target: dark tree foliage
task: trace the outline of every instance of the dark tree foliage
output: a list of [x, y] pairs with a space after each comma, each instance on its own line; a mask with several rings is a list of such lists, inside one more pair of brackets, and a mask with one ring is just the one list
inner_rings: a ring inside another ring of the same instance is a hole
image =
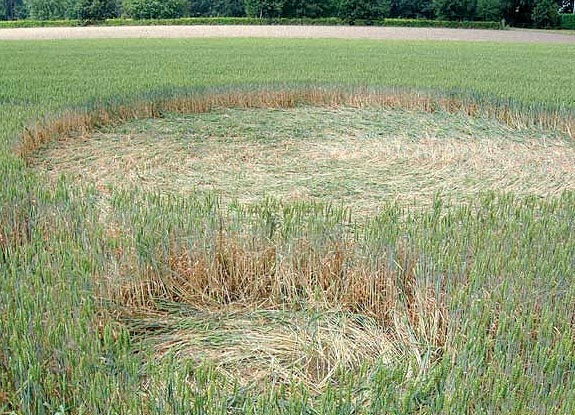
[[212, 15], [215, 16], [240, 17], [245, 16], [245, 9], [244, 0], [214, 0], [212, 8]]
[[499, 0], [478, 0], [477, 5], [476, 19], [484, 21], [500, 21], [503, 16], [501, 6]]
[[189, 7], [190, 16], [228, 17], [240, 17], [245, 16], [245, 9], [244, 0], [191, 0]]
[[534, 6], [534, 0], [500, 0], [501, 9], [503, 17], [507, 22], [514, 26], [530, 26], [532, 23], [532, 14]]
[[477, 0], [433, 0], [433, 4], [436, 17], [441, 20], [473, 20], [475, 16], [477, 4]]
[[245, 0], [245, 7], [246, 15], [250, 17], [261, 18], [270, 18], [281, 17], [283, 8], [285, 4], [285, 0]]
[[391, 10], [390, 14], [392, 17], [409, 18], [434, 18], [433, 0], [393, 0], [391, 6]]
[[573, 0], [0, 0], [0, 20], [11, 20], [29, 18], [37, 20], [66, 19], [77, 19], [89, 22], [117, 17], [121, 14], [134, 19], [147, 19], [176, 18], [185, 16], [236, 17], [247, 16], [259, 18], [317, 18], [338, 16], [350, 24], [358, 23], [365, 24], [388, 17], [396, 17], [413, 19], [417, 18], [468, 21], [476, 20], [489, 21], [499, 21], [503, 18], [508, 25], [521, 27], [523, 26], [550, 27], [558, 26], [567, 27], [561, 23], [561, 14], [573, 13]]
[[25, 7], [30, 18], [37, 20], [48, 20], [63, 19], [66, 17], [71, 5], [65, 0], [25, 0]]
[[187, 0], [124, 0], [123, 4], [124, 12], [127, 16], [136, 19], [165, 19], [182, 17], [187, 15], [188, 5]]
[[211, 6], [213, 2], [210, 0], [192, 0], [189, 5], [189, 12], [190, 16], [194, 17], [201, 16], [211, 16]]
[[26, 8], [23, 0], [0, 0], [0, 20], [13, 20], [22, 19], [27, 17]]
[[337, 4], [332, 0], [286, 0], [281, 14], [285, 17], [307, 17], [311, 18], [322, 17], [330, 17], [335, 15], [337, 11]]
[[389, 17], [391, 9], [391, 0], [341, 0], [339, 8], [339, 17], [352, 24], [357, 20], [361, 20], [367, 22], [388, 17]]
[[533, 10], [532, 15], [533, 24], [539, 28], [543, 28], [558, 27], [560, 20], [560, 18], [558, 10], [558, 6], [555, 0], [536, 0]]
[[86, 21], [98, 21], [118, 17], [119, 15], [119, 6], [116, 0], [78, 0], [76, 6], [75, 10], [68, 11], [74, 13], [74, 16], [68, 16], [70, 17]]
[[28, 10], [23, 0], [8, 0], [9, 7], [6, 9], [8, 13], [8, 20], [24, 19], [28, 17]]

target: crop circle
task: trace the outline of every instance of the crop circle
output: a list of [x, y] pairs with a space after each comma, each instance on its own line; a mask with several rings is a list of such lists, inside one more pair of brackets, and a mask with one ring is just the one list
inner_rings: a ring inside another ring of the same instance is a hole
[[[379, 246], [374, 259], [368, 243], [363, 242], [344, 215], [307, 206], [338, 204], [354, 218], [371, 218], [390, 204], [426, 210], [438, 196], [455, 204], [469, 203], [482, 192], [511, 193], [519, 197], [548, 197], [575, 188], [575, 146], [569, 132], [521, 118], [510, 118], [507, 109], [483, 110], [473, 102], [435, 101], [415, 95], [406, 97], [329, 95], [312, 91], [303, 98], [289, 93], [222, 96], [203, 100], [176, 100], [112, 112], [74, 115], [51, 124], [54, 140], [40, 128], [28, 133], [29, 161], [50, 180], [70, 180], [96, 187], [103, 208], [101, 220], [111, 245], [122, 247], [111, 251], [105, 297], [119, 305], [121, 319], [140, 344], [153, 349], [155, 356], [213, 362], [221, 373], [243, 384], [273, 381], [284, 385], [297, 380], [316, 392], [366, 365], [391, 364], [410, 356], [420, 367], [408, 369], [422, 372], [441, 357], [448, 341], [449, 297], [445, 284], [447, 277], [420, 251], [399, 238]], [[222, 210], [193, 202], [191, 220], [187, 204], [164, 205], [146, 195], [168, 195], [168, 200], [210, 200], [212, 194], [223, 201]], [[128, 200], [130, 207], [115, 213], [110, 199], [122, 192], [144, 195], [142, 200]], [[269, 213], [269, 199], [291, 208]], [[221, 213], [233, 204], [238, 220]], [[178, 223], [167, 229], [162, 215], [168, 215]], [[251, 212], [236, 206], [260, 206]], [[365, 238], [379, 237], [367, 229]]]
[[210, 113], [186, 115], [167, 115], [162, 118], [138, 120], [95, 133], [83, 139], [57, 142], [43, 152], [37, 165], [49, 171], [51, 175], [65, 174], [81, 183], [92, 182], [101, 188], [138, 187], [149, 191], [188, 195], [214, 192], [228, 201], [256, 203], [267, 196], [290, 202], [295, 200], [330, 202], [350, 207], [354, 212], [374, 214], [384, 203], [397, 202], [403, 205], [428, 206], [437, 195], [455, 201], [469, 200], [481, 192], [491, 191], [540, 196], [556, 195], [575, 187], [575, 146], [568, 136], [555, 131], [532, 127], [514, 128], [493, 119], [441, 112], [408, 111], [391, 109], [336, 107], [338, 108], [306, 107], [285, 109], [218, 109]]

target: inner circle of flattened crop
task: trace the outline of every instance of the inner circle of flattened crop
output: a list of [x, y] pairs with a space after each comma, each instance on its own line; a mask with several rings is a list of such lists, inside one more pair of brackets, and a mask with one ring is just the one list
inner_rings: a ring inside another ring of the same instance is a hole
[[208, 113], [188, 115], [168, 115], [163, 118], [137, 120], [93, 134], [86, 139], [56, 142], [41, 153], [39, 164], [55, 175], [63, 173], [82, 182], [93, 182], [102, 187], [137, 187], [162, 192], [192, 194], [215, 191], [226, 200], [255, 203], [268, 195], [284, 200], [327, 201], [341, 203], [360, 213], [374, 213], [384, 202], [397, 201], [406, 204], [426, 205], [438, 194], [457, 200], [467, 199], [481, 191], [495, 190], [522, 195], [552, 195], [575, 187], [575, 146], [566, 134], [534, 128], [512, 128], [493, 119], [441, 112], [418, 112], [377, 108], [303, 107], [284, 109], [218, 109]]

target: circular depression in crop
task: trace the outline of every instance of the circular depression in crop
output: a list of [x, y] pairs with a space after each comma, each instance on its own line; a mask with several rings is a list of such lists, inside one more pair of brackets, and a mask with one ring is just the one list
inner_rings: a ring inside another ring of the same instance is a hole
[[[288, 384], [294, 380], [318, 391], [366, 365], [391, 364], [411, 358], [422, 372], [441, 357], [448, 338], [449, 295], [443, 285], [448, 278], [421, 252], [399, 241], [362, 246], [362, 238], [351, 234], [324, 235], [322, 218], [310, 217], [321, 225], [304, 232], [286, 228], [281, 238], [248, 221], [228, 230], [209, 210], [196, 214], [198, 222], [189, 227], [187, 213], [163, 215], [165, 206], [132, 206], [153, 201], [143, 199], [118, 208], [129, 211], [102, 215], [111, 243], [108, 289], [120, 309], [119, 315], [139, 344], [152, 348], [155, 356], [214, 363], [220, 372], [243, 385], [252, 382]], [[516, 195], [552, 196], [575, 187], [575, 145], [569, 135], [545, 128], [513, 127], [491, 118], [439, 111], [433, 112], [380, 108], [354, 108], [343, 105], [267, 109], [218, 108], [210, 112], [139, 119], [82, 136], [52, 141], [35, 154], [34, 165], [56, 181], [61, 175], [79, 184], [95, 184], [103, 196], [124, 189], [181, 195], [219, 194], [223, 200], [257, 204], [267, 197], [290, 201], [332, 202], [350, 207], [353, 213], [372, 215], [389, 202], [418, 207], [428, 206], [437, 194], [456, 203], [468, 201], [482, 191], [510, 192]]]
[[558, 132], [535, 128], [513, 128], [493, 119], [441, 112], [420, 112], [371, 108], [339, 108], [301, 107], [286, 109], [219, 109], [205, 114], [169, 115], [162, 118], [137, 120], [78, 139], [65, 140], [52, 143], [39, 154], [37, 165], [55, 177], [61, 174], [83, 183], [92, 182], [102, 189], [138, 187], [152, 191], [182, 194], [216, 192], [226, 201], [257, 202], [268, 196], [285, 200], [328, 201], [342, 204], [359, 213], [375, 213], [385, 202], [396, 201], [405, 205], [427, 205], [437, 194], [453, 201], [466, 200], [482, 191], [512, 192], [517, 195], [553, 195], [575, 187], [575, 147], [571, 138]]

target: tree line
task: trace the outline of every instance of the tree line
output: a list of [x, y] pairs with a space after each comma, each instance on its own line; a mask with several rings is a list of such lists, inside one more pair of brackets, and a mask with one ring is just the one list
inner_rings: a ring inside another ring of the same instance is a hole
[[136, 19], [194, 17], [236, 17], [275, 18], [310, 18], [337, 17], [351, 24], [358, 21], [366, 23], [385, 18], [416, 18], [469, 21], [498, 21], [502, 19], [514, 26], [533, 26], [542, 27], [555, 26], [559, 20], [559, 13], [573, 13], [573, 0], [0, 0], [0, 20], [32, 19], [37, 20], [73, 19], [88, 21], [95, 21], [111, 18], [124, 17]]

